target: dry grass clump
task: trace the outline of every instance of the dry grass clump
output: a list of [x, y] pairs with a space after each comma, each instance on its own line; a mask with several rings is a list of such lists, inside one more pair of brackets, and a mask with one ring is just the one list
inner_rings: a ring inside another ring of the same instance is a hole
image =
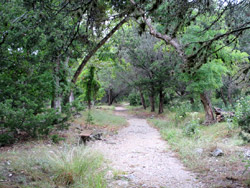
[[17, 187], [24, 188], [33, 187], [40, 188], [61, 186], [66, 187], [82, 187], [91, 188], [95, 187], [100, 188], [105, 188], [106, 184], [104, 176], [106, 172], [102, 165], [103, 159], [101, 155], [95, 152], [94, 152], [83, 146], [61, 145], [62, 146], [50, 145], [37, 145], [37, 147], [25, 150], [15, 150], [3, 153], [0, 157], [0, 187]]

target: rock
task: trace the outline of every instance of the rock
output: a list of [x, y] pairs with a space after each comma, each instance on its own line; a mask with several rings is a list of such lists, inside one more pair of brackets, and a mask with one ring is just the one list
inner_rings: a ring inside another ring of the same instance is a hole
[[196, 148], [195, 150], [195, 154], [196, 153], [200, 155], [203, 153], [203, 149], [201, 148]]
[[243, 153], [244, 157], [244, 158], [248, 158], [249, 160], [250, 156], [250, 150], [245, 150], [244, 155]]
[[224, 155], [223, 151], [220, 149], [217, 148], [210, 154], [215, 157], [222, 156]]

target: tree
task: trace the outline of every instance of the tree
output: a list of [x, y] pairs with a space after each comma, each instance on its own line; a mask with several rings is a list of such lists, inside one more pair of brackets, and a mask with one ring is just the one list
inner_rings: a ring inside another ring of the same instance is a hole
[[[140, 92], [144, 91], [148, 93], [149, 99], [151, 106], [151, 112], [155, 111], [155, 97], [159, 95], [159, 113], [163, 113], [164, 95], [164, 89], [170, 87], [173, 80], [173, 75], [172, 73], [176, 67], [178, 63], [175, 58], [169, 46], [163, 46], [162, 48], [162, 43], [158, 40], [146, 33], [140, 36], [136, 33], [134, 29], [127, 29], [125, 36], [127, 38], [126, 42], [121, 42], [123, 37], [120, 40], [120, 56], [133, 67], [130, 69], [131, 73], [127, 77], [130, 81], [131, 85], [136, 87]], [[143, 96], [142, 99], [143, 102]]]

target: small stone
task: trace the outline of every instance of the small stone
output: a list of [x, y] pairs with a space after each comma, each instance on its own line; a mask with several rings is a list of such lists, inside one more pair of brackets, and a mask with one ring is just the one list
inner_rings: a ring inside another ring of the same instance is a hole
[[203, 149], [201, 148], [196, 148], [195, 150], [195, 154], [196, 153], [200, 155], [203, 153]]
[[250, 158], [250, 150], [246, 150], [244, 153], [244, 157], [246, 158]]
[[220, 149], [217, 148], [210, 154], [215, 157], [222, 156], [224, 155], [223, 151]]
[[10, 173], [8, 176], [11, 177], [14, 175]]

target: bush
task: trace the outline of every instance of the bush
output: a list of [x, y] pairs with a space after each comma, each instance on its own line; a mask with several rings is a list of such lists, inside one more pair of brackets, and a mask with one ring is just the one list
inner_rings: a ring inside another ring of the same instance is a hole
[[244, 139], [243, 140], [249, 143], [250, 143], [250, 112], [244, 116], [240, 119], [238, 123], [241, 128], [240, 136]]
[[128, 97], [129, 102], [131, 106], [136, 106], [141, 104], [140, 100], [140, 96], [139, 95], [135, 93], [131, 93]]
[[183, 129], [183, 133], [187, 136], [191, 136], [198, 133], [200, 131], [198, 130], [199, 124], [199, 120], [201, 119], [197, 118], [196, 120], [196, 115], [198, 114], [197, 112], [193, 112], [192, 114], [191, 112], [192, 120], [186, 123]]
[[0, 134], [0, 147], [3, 146], [7, 145], [12, 144], [14, 143], [14, 139], [12, 135], [11, 137], [11, 135], [7, 133], [2, 133], [4, 134]]
[[65, 140], [65, 138], [58, 136], [60, 135], [55, 134], [50, 136], [52, 137], [51, 138], [52, 142], [56, 144], [63, 140]]
[[199, 122], [197, 120], [193, 120], [185, 124], [185, 127], [183, 129], [183, 133], [187, 136], [191, 136], [198, 133], [199, 131], [198, 132]]
[[[34, 104], [26, 108], [16, 107], [12, 105], [16, 103], [11, 100], [7, 100], [0, 104], [0, 119], [2, 119], [2, 123], [0, 128], [9, 134], [17, 135], [18, 132], [25, 132], [29, 136], [34, 138], [39, 136], [48, 135], [51, 130], [55, 128], [55, 124], [58, 128], [63, 129], [69, 125], [65, 123], [69, 119], [70, 115], [69, 113], [65, 114], [58, 114], [54, 109], [50, 109], [42, 108], [42, 104], [41, 106]], [[14, 141], [10, 140], [9, 143]], [[4, 139], [7, 139], [6, 135]], [[8, 137], [13, 140], [13, 138]], [[37, 109], [34, 108], [37, 106]]]
[[231, 118], [228, 118], [228, 121], [230, 121], [235, 125], [240, 127], [241, 128], [241, 132], [240, 135], [243, 139], [244, 141], [249, 142], [250, 142], [250, 96], [245, 96], [247, 97], [242, 97], [238, 100], [237, 100], [234, 111], [235, 111], [235, 116]]

